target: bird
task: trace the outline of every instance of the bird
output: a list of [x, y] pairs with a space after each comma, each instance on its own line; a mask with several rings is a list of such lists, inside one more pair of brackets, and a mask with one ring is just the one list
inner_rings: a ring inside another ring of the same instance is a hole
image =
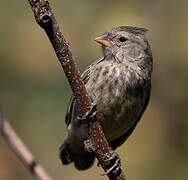
[[[96, 38], [95, 41], [102, 46], [103, 57], [93, 63], [83, 72], [82, 77], [91, 102], [96, 104], [96, 117], [102, 128], [105, 136], [110, 146], [113, 150], [122, 145], [132, 133], [143, 114], [150, 100], [151, 86], [151, 80], [153, 65], [153, 61], [151, 49], [146, 36], [147, 29], [143, 28], [128, 26], [121, 26], [119, 27], [115, 27]], [[86, 123], [81, 120], [81, 112], [74, 96], [74, 95], [71, 96], [65, 119], [67, 127], [67, 137], [59, 149], [60, 150], [59, 155], [63, 165], [67, 165], [73, 162], [77, 170], [85, 170], [91, 168], [95, 160], [95, 156], [84, 149], [84, 142], [88, 137], [88, 128]]]

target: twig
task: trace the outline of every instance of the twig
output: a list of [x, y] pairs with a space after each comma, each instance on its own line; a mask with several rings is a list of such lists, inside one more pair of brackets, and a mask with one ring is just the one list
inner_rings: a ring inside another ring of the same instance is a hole
[[[79, 105], [80, 110], [83, 116], [92, 109], [92, 105], [83, 82], [79, 71], [73, 57], [68, 43], [61, 32], [59, 26], [56, 21], [56, 20], [47, 0], [28, 0], [34, 13], [35, 18], [37, 23], [42, 27], [47, 34], [49, 38], [59, 60], [65, 72], [67, 78], [69, 82], [75, 97]], [[98, 121], [93, 116], [89, 122], [89, 137], [86, 144], [89, 144], [91, 148], [94, 152], [101, 165], [106, 173], [109, 168], [113, 166], [115, 162], [110, 161], [114, 153], [108, 144], [100, 125]], [[126, 178], [124, 174], [120, 168], [117, 172], [111, 172], [107, 174], [110, 179], [126, 180]]]
[[34, 158], [30, 151], [27, 148], [18, 136], [9, 123], [3, 116], [2, 112], [0, 110], [0, 132], [11, 149], [17, 156], [32, 174], [39, 180], [52, 180], [52, 179], [45, 171], [42, 166], [37, 163]]

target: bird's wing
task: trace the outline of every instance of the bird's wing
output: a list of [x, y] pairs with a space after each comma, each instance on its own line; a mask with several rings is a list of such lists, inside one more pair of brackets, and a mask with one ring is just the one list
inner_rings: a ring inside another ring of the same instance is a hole
[[141, 112], [137, 120], [129, 130], [128, 132], [127, 132], [123, 135], [117, 139], [113, 140], [115, 141], [110, 142], [110, 148], [111, 146], [114, 151], [117, 147], [121, 146], [132, 133], [135, 128], [137, 124], [141, 118], [149, 102], [151, 89], [151, 84], [147, 87], [146, 92], [146, 96], [147, 94], [146, 98], [145, 103]]
[[[75, 115], [79, 115], [80, 111], [79, 113], [79, 108], [78, 108], [74, 106], [78, 106], [76, 102], [76, 100], [73, 94], [70, 99], [69, 106], [68, 104], [67, 112], [65, 118], [65, 122], [67, 126], [71, 123], [72, 116], [73, 118]], [[81, 76], [84, 83], [85, 85], [88, 82], [90, 75], [92, 71], [91, 69], [97, 64], [101, 62], [101, 60], [102, 62], [104, 58], [103, 58], [99, 60], [98, 60], [93, 63], [83, 72]]]

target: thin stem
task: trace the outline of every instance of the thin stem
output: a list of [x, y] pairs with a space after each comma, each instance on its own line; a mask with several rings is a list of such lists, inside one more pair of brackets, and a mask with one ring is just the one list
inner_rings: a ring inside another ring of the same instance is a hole
[[37, 179], [42, 180], [52, 180], [52, 179], [46, 172], [41, 165], [40, 165], [35, 161], [34, 157], [22, 141], [18, 136], [10, 124], [4, 117], [1, 111], [0, 113], [0, 132], [9, 146], [10, 148], [17, 156], [22, 162], [25, 166]]

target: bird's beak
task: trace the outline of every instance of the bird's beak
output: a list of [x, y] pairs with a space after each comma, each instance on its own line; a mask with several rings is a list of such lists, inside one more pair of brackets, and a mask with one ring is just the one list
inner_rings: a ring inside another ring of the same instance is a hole
[[96, 38], [95, 37], [95, 41], [100, 44], [107, 47], [111, 47], [112, 45], [112, 44], [108, 38], [107, 34], [104, 34], [100, 36]]

